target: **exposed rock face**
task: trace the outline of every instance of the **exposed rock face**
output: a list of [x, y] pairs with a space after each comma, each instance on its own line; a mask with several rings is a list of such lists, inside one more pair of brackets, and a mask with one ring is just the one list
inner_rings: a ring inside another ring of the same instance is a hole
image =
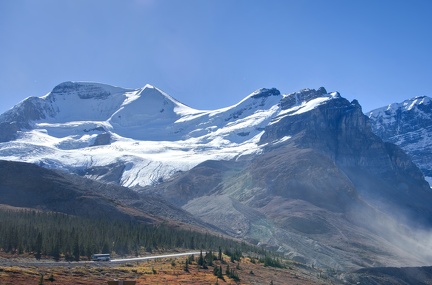
[[17, 123], [15, 122], [6, 122], [4, 123], [0, 123], [0, 142], [6, 142], [12, 140], [14, 140], [16, 137], [17, 132], [21, 129]]
[[277, 96], [281, 95], [280, 91], [275, 88], [268, 89], [264, 88], [260, 88], [262, 89], [257, 90], [254, 95], [251, 96], [251, 98], [256, 99], [260, 98], [264, 98], [272, 96]]
[[[324, 154], [346, 174], [360, 194], [376, 198], [387, 199], [399, 204], [402, 195], [411, 201], [417, 200], [412, 209], [423, 204], [417, 197], [417, 193], [409, 192], [409, 189], [421, 189], [420, 193], [428, 190], [422, 174], [403, 151], [396, 146], [388, 143], [384, 143], [381, 139], [372, 132], [367, 117], [363, 115], [361, 107], [355, 99], [352, 103], [343, 98], [334, 98], [310, 111], [294, 116], [286, 116], [280, 119], [277, 123], [269, 125], [261, 139], [261, 144], [277, 140], [287, 136], [291, 137], [290, 141], [301, 148], [311, 148]], [[375, 183], [379, 183], [381, 191], [376, 191]], [[374, 180], [372, 184], [365, 182]]]
[[[432, 212], [429, 206], [432, 201], [432, 196], [421, 172], [403, 151], [395, 145], [384, 142], [372, 132], [368, 119], [362, 112], [361, 107], [357, 101], [350, 102], [336, 94], [322, 94], [326, 91], [307, 90], [288, 95], [281, 103], [285, 111], [266, 127], [259, 143], [265, 148], [261, 155], [238, 161], [214, 161], [204, 163], [163, 183], [143, 190], [158, 193], [190, 212], [234, 235], [278, 249], [298, 261], [326, 266], [345, 267], [370, 266], [374, 264], [392, 265], [397, 259], [401, 264], [418, 261], [413, 253], [404, 252], [389, 239], [383, 238], [380, 231], [389, 231], [389, 235], [397, 235], [376, 221], [393, 221], [395, 208], [425, 225], [431, 225]], [[299, 112], [297, 106], [312, 100], [319, 102], [306, 112]]]
[[413, 162], [417, 164], [424, 174], [428, 179], [429, 183], [432, 183], [432, 101], [430, 97], [423, 96], [407, 100], [401, 103], [396, 103], [368, 112], [367, 114], [370, 120], [373, 131], [385, 141], [398, 145], [412, 158]]
[[108, 133], [104, 133], [97, 135], [97, 136], [93, 145], [93, 146], [108, 145], [110, 144], [111, 140], [111, 135]]
[[288, 109], [297, 105], [301, 104], [302, 102], [306, 102], [316, 98], [318, 98], [327, 94], [326, 88], [322, 87], [321, 86], [318, 90], [312, 89], [304, 89], [298, 92], [291, 93], [282, 100], [281, 101], [281, 108], [284, 109]]
[[78, 95], [82, 99], [88, 99], [92, 98], [101, 99], [106, 99], [111, 93], [100, 86], [88, 84], [79, 83], [75, 82], [65, 82], [56, 86], [52, 91], [52, 95], [67, 95], [73, 93]]
[[47, 106], [46, 102], [36, 97], [30, 97], [25, 100], [19, 104], [14, 108], [0, 115], [0, 142], [4, 142], [8, 141], [13, 140], [17, 137], [17, 131], [24, 129], [30, 129], [32, 121], [38, 120], [46, 118], [46, 114], [51, 112], [52, 110]]

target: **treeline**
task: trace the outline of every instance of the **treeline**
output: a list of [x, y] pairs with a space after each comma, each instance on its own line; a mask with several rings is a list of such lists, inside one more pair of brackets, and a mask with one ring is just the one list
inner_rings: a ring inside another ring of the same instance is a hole
[[51, 257], [56, 260], [64, 259], [71, 261], [85, 259], [89, 259], [93, 253], [110, 253], [115, 256], [130, 255], [140, 255], [146, 252], [159, 251], [174, 249], [202, 249], [206, 250], [222, 248], [228, 251], [232, 251], [238, 254], [242, 252], [252, 252], [261, 255], [265, 254], [264, 250], [250, 245], [210, 234], [177, 228], [166, 225], [146, 225], [133, 221], [98, 219], [83, 217], [72, 216], [59, 213], [50, 213], [30, 210], [26, 211], [12, 211], [0, 210], [0, 250], [10, 253], [19, 254], [34, 254], [39, 260], [42, 256]]

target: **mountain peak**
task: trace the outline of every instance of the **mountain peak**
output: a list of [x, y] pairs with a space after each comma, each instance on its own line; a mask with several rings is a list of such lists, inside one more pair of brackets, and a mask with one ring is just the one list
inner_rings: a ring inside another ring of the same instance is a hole
[[430, 97], [426, 96], [417, 96], [410, 99], [404, 101], [400, 103], [393, 103], [388, 105], [384, 107], [378, 108], [368, 112], [370, 118], [371, 117], [376, 117], [374, 118], [392, 115], [399, 111], [410, 111], [414, 109], [421, 108], [421, 109], [425, 107], [430, 105], [432, 100]]
[[431, 102], [431, 98], [430, 98], [426, 96], [417, 96], [409, 100], [406, 100], [402, 103], [404, 107], [408, 110], [409, 110], [416, 106], [423, 105], [429, 105]]
[[269, 89], [265, 88], [261, 88], [253, 92], [250, 96], [252, 98], [256, 98], [254, 99], [267, 97], [274, 96], [278, 96], [281, 94], [279, 90], [275, 88], [271, 88]]
[[113, 113], [109, 120], [110, 123], [114, 128], [117, 133], [123, 136], [144, 139], [161, 139], [162, 137], [166, 139], [172, 134], [171, 128], [176, 121], [184, 116], [198, 113], [199, 111], [191, 108], [183, 104], [161, 90], [147, 83], [143, 88], [131, 92], [125, 93], [126, 98], [117, 111]]
[[148, 96], [147, 100], [151, 99], [155, 100], [157, 96], [159, 99], [164, 101], [164, 105], [167, 105], [169, 101], [169, 103], [173, 104], [173, 107], [184, 107], [188, 108], [186, 105], [180, 102], [163, 91], [156, 87], [150, 84], [146, 84], [137, 94], [138, 97]]
[[330, 94], [329, 95], [324, 87], [320, 87], [318, 90], [306, 88], [296, 92], [285, 95], [282, 101], [281, 100], [281, 105], [282, 109], [288, 109], [302, 104], [302, 103], [310, 101], [317, 98], [324, 97], [340, 97], [339, 93], [338, 92], [334, 92]]

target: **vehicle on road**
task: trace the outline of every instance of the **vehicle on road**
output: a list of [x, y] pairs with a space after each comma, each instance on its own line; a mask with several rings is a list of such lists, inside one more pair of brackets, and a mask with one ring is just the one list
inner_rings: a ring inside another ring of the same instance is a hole
[[94, 261], [110, 261], [110, 254], [94, 254], [91, 256], [91, 260]]

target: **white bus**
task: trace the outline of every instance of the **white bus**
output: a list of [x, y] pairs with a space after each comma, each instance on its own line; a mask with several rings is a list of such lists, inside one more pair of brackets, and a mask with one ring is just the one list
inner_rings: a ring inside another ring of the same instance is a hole
[[94, 261], [110, 261], [110, 254], [94, 254], [91, 256], [91, 260]]

